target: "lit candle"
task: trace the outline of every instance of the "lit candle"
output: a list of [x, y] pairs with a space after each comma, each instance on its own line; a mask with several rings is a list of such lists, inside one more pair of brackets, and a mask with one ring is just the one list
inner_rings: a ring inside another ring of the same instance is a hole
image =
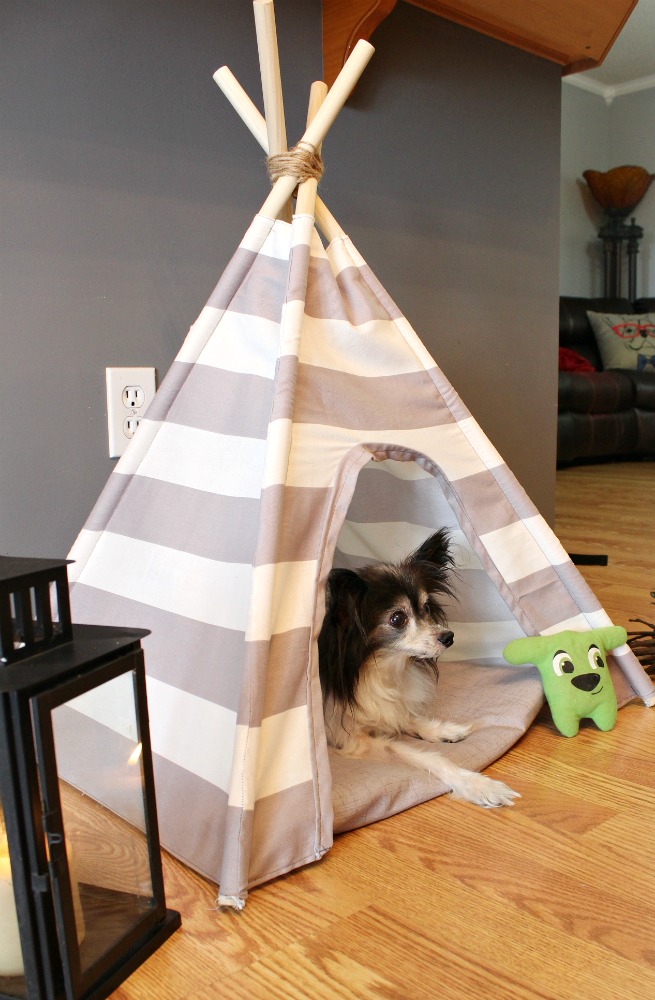
[[23, 976], [24, 968], [18, 925], [17, 913], [10, 864], [7, 839], [2, 825], [0, 825], [0, 976]]
[[85, 936], [86, 931], [80, 894], [79, 883], [76, 874], [74, 857], [72, 845], [68, 842], [66, 846], [73, 902], [73, 906], [76, 925], [76, 932], [78, 944], [81, 944]]
[[[0, 975], [8, 977], [24, 975], [24, 966], [18, 924], [17, 912], [11, 870], [7, 837], [4, 828], [4, 824], [0, 814]], [[78, 883], [75, 877], [74, 865], [71, 861], [72, 849], [67, 844], [67, 856], [69, 860], [69, 866], [78, 944], [85, 938], [85, 927]]]

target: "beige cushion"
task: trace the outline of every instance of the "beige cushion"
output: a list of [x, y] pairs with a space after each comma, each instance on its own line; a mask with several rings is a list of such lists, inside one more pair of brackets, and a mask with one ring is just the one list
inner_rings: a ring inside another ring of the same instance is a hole
[[655, 372], [655, 313], [635, 314], [607, 314], [588, 311], [587, 315], [593, 330], [602, 360], [604, 369], [628, 369]]

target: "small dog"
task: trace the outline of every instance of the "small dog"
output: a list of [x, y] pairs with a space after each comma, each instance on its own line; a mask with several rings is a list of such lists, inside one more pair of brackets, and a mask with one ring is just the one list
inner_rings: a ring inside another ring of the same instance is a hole
[[501, 782], [457, 766], [433, 748], [424, 748], [399, 739], [408, 734], [430, 743], [460, 741], [469, 735], [474, 726], [438, 720], [431, 716], [438, 678], [438, 657], [455, 642], [453, 632], [448, 629], [441, 599], [453, 595], [451, 580], [453, 562], [447, 530], [439, 530], [399, 564], [375, 564], [359, 570], [333, 569], [328, 578], [325, 617], [318, 641], [327, 743], [349, 757], [376, 757], [391, 752], [397, 758], [434, 774], [458, 797], [486, 807], [512, 805], [518, 794]]

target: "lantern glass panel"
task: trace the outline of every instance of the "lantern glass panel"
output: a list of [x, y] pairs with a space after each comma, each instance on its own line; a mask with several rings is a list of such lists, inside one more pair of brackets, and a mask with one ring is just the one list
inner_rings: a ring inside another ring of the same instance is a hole
[[94, 964], [155, 905], [148, 847], [145, 835], [146, 821], [140, 734], [135, 708], [133, 672], [126, 672], [53, 709], [52, 721], [65, 839], [67, 846], [74, 909], [82, 973]]
[[87, 625], [71, 626], [65, 575], [54, 583], [51, 564], [32, 566], [29, 578], [16, 583], [16, 560], [0, 558], [0, 1000], [104, 1000], [181, 925], [179, 913], [166, 909], [159, 845], [143, 653], [139, 644], [146, 631]]

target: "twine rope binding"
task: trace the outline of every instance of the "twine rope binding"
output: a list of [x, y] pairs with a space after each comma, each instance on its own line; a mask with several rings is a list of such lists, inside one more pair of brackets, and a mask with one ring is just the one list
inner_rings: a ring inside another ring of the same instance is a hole
[[299, 183], [313, 178], [319, 181], [323, 173], [323, 160], [312, 145], [301, 140], [298, 144], [288, 151], [272, 155], [267, 158], [267, 170], [272, 185], [281, 177], [286, 176], [292, 176], [298, 179]]

